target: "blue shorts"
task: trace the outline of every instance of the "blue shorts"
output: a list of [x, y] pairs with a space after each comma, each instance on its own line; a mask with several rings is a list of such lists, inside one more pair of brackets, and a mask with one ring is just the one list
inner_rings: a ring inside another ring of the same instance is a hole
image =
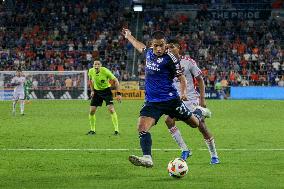
[[175, 99], [171, 100], [162, 102], [145, 102], [140, 112], [140, 116], [142, 116], [154, 118], [156, 123], [157, 123], [160, 118], [163, 114], [168, 115], [172, 118], [176, 118], [180, 120], [184, 121], [191, 117], [192, 113], [185, 105], [180, 99]]

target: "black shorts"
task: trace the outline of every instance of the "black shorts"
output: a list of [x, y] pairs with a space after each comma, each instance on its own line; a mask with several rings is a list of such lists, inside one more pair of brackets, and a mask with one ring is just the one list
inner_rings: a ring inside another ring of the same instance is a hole
[[110, 88], [107, 88], [103, 90], [96, 90], [94, 91], [94, 95], [91, 100], [90, 106], [102, 106], [103, 101], [107, 102], [106, 103], [106, 106], [112, 104], [113, 104], [113, 98], [112, 93]]
[[172, 118], [176, 118], [180, 120], [184, 121], [191, 117], [192, 113], [185, 105], [180, 99], [175, 99], [171, 100], [162, 102], [145, 102], [140, 112], [140, 116], [143, 116], [150, 117], [154, 118], [156, 123], [157, 123], [159, 119], [163, 114], [168, 115]]

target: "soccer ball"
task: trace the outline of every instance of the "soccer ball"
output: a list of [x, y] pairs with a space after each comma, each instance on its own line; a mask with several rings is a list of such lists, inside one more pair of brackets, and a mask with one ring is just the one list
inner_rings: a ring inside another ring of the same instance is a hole
[[184, 161], [184, 160], [180, 158], [176, 158], [176, 159], [170, 161], [168, 165], [168, 172], [171, 177], [180, 178], [184, 177], [188, 172], [188, 167], [186, 161]]

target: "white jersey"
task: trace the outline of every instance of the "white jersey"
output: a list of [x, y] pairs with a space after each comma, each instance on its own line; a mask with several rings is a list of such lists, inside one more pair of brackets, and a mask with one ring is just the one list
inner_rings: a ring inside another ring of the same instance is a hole
[[[182, 55], [180, 62], [182, 68], [187, 81], [187, 96], [191, 102], [191, 100], [198, 100], [200, 95], [199, 94], [196, 89], [195, 81], [195, 77], [196, 77], [202, 74], [201, 70], [198, 67], [195, 61], [188, 56], [187, 57], [183, 56]], [[180, 95], [180, 83], [176, 77], [174, 80], [174, 84]]]
[[26, 80], [25, 77], [21, 76], [20, 77], [16, 76], [12, 79], [11, 83], [14, 84], [16, 84], [16, 87], [14, 89], [14, 93], [24, 93], [24, 84]]

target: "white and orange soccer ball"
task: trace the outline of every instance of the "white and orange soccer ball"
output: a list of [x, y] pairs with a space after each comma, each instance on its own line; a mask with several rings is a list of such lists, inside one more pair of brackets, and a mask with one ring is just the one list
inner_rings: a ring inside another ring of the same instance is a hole
[[180, 158], [176, 158], [176, 159], [170, 161], [168, 165], [168, 172], [171, 177], [180, 178], [184, 177], [188, 172], [189, 168], [188, 170], [188, 166], [187, 164], [185, 160], [184, 162], [184, 160]]

